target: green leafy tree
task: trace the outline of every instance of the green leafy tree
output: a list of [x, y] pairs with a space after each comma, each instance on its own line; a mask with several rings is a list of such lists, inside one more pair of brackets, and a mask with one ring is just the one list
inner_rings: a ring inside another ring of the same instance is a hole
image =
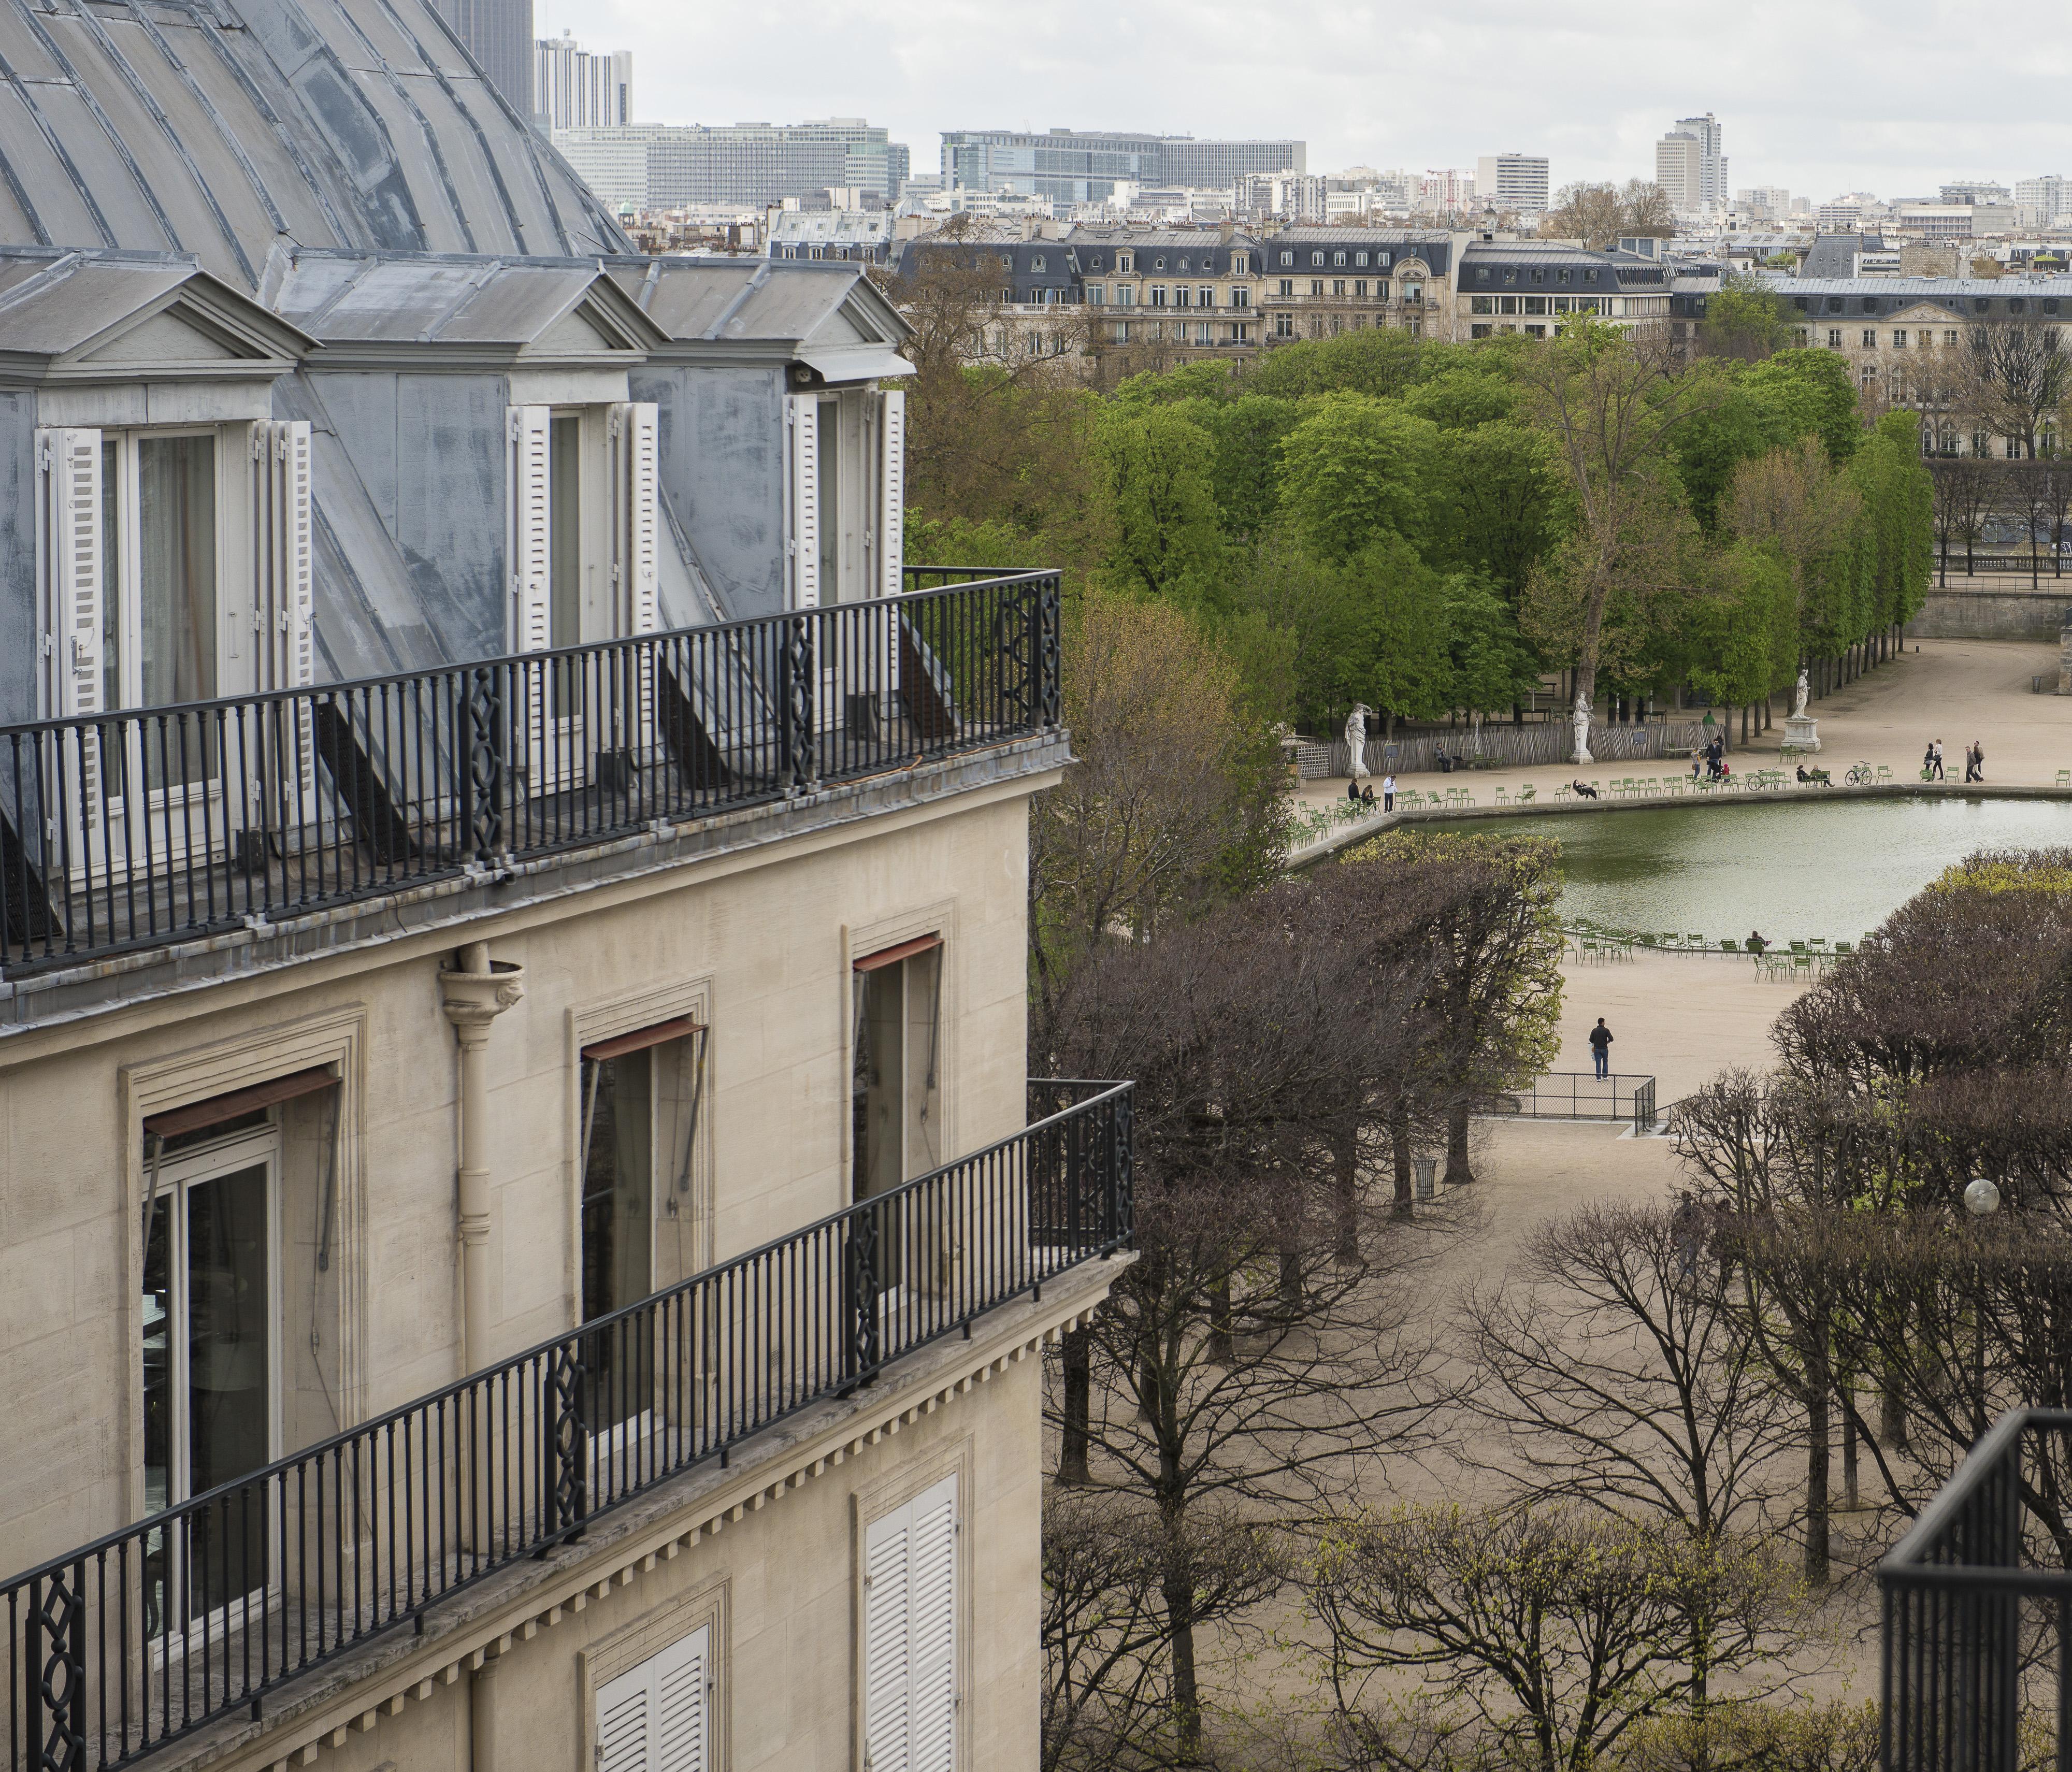
[[1934, 562], [1934, 490], [1928, 471], [1919, 458], [1917, 421], [1911, 413], [1897, 412], [1884, 414], [1850, 465], [1850, 475], [1862, 501], [1868, 550], [1870, 624], [1873, 629], [1898, 628], [1920, 611], [1932, 578]]
[[1355, 701], [1372, 699], [1372, 668], [1377, 635], [1374, 606], [1363, 581], [1350, 563], [1318, 557], [1284, 529], [1273, 529], [1232, 559], [1232, 597], [1239, 618], [1286, 639], [1289, 689], [1286, 712], [1309, 730], [1336, 730]]
[[1486, 576], [1515, 611], [1532, 569], [1572, 523], [1572, 508], [1553, 443], [1544, 431], [1519, 421], [1490, 421], [1465, 430], [1442, 430], [1439, 434], [1437, 488], [1434, 495], [1435, 533], [1427, 553], [1441, 568], [1478, 569]]
[[1445, 626], [1449, 669], [1449, 697], [1453, 705], [1466, 709], [1477, 717], [1511, 708], [1537, 686], [1540, 674], [1536, 659], [1519, 634], [1515, 611], [1482, 574], [1462, 573], [1449, 575], [1445, 582]]
[[1361, 590], [1371, 621], [1369, 661], [1362, 678], [1364, 699], [1384, 713], [1386, 734], [1392, 737], [1396, 717], [1436, 718], [1453, 706], [1447, 627], [1448, 605], [1442, 582], [1400, 535], [1385, 533], [1345, 563], [1349, 575]]
[[1443, 430], [1460, 430], [1514, 418], [1519, 404], [1519, 393], [1507, 373], [1490, 372], [1490, 364], [1502, 368], [1501, 360], [1473, 360], [1442, 370], [1408, 388], [1400, 398], [1404, 411], [1431, 421]]
[[1282, 508], [1296, 534], [1318, 553], [1346, 558], [1388, 533], [1421, 540], [1427, 529], [1427, 504], [1437, 455], [1437, 429], [1429, 421], [1412, 417], [1392, 401], [1351, 395], [1333, 395], [1313, 402], [1308, 415], [1290, 430], [1282, 442]]
[[1764, 280], [1748, 273], [1731, 273], [1723, 279], [1720, 289], [1707, 299], [1705, 317], [1698, 327], [1700, 346], [1708, 355], [1746, 361], [1762, 361], [1786, 347], [1790, 336], [1782, 298]]
[[1108, 569], [1116, 582], [1198, 606], [1214, 599], [1222, 541], [1209, 466], [1213, 447], [1209, 434], [1171, 407], [1137, 403], [1104, 408], [1093, 435], [1101, 485], [1112, 512]]
[[1841, 463], [1854, 454], [1863, 434], [1856, 392], [1847, 362], [1836, 352], [1815, 347], [1781, 350], [1745, 372], [1740, 385], [1775, 413], [1781, 440], [1791, 440], [1809, 434], [1818, 434], [1832, 461]]
[[1357, 331], [1334, 337], [1279, 346], [1258, 357], [1248, 368], [1244, 384], [1244, 391], [1282, 397], [1302, 398], [1336, 393], [1356, 393], [1379, 397], [1400, 395], [1424, 374], [1433, 347], [1400, 328], [1381, 327]]
[[1223, 402], [1192, 401], [1179, 409], [1213, 438], [1212, 483], [1219, 515], [1225, 532], [1235, 537], [1260, 536], [1276, 520], [1280, 508], [1281, 441], [1305, 415], [1301, 402], [1246, 392]]

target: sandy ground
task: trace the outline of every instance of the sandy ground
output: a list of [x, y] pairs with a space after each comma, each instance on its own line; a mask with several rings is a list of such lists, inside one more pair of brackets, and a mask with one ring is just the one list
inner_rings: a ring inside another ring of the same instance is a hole
[[[1968, 743], [1983, 742], [1989, 784], [2052, 787], [2060, 770], [2072, 769], [2072, 699], [2031, 693], [2032, 678], [2058, 672], [2057, 647], [2045, 643], [1930, 639], [1811, 705], [1823, 743], [1819, 763], [1838, 775], [1857, 760], [1890, 767], [1897, 781], [1916, 780], [1928, 741], [1942, 739], [1949, 783], [1961, 783], [1963, 752]], [[1688, 763], [1621, 763], [1581, 768], [1555, 764], [1445, 776], [1424, 772], [1404, 779], [1424, 791], [1441, 783], [1466, 787], [1481, 806], [1490, 806], [1500, 786], [1510, 798], [1529, 782], [1544, 802], [1560, 783], [1578, 778], [1604, 784], [1614, 776], [1659, 775], [1688, 769]], [[1745, 746], [1735, 742], [1728, 759], [1733, 767], [1777, 766], [1787, 703], [1773, 703], [1777, 722], [1771, 731]], [[1342, 800], [1346, 783], [1339, 778], [1305, 782], [1298, 796], [1305, 802]]]

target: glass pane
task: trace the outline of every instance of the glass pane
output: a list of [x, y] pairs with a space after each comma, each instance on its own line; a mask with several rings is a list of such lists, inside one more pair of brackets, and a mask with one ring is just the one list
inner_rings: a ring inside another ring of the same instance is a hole
[[[653, 1215], [652, 1086], [655, 1048], [593, 1063], [584, 1191], [582, 1203], [583, 1318], [586, 1322], [645, 1297], [652, 1289]], [[614, 1426], [648, 1407], [640, 1355], [648, 1341], [637, 1318], [599, 1332], [585, 1345], [586, 1419], [593, 1430]]]
[[[187, 1494], [197, 1494], [263, 1466], [269, 1461], [271, 1388], [268, 1282], [267, 1167], [262, 1164], [188, 1188], [187, 1194]], [[211, 1610], [265, 1585], [265, 1499], [263, 1486], [239, 1492], [193, 1518], [189, 1541], [190, 1616]]]
[[[155, 706], [212, 699], [217, 694], [214, 439], [208, 437], [146, 438], [138, 444], [138, 705]], [[215, 775], [212, 724], [199, 716], [144, 723], [139, 733], [147, 784], [153, 788], [178, 787]]]

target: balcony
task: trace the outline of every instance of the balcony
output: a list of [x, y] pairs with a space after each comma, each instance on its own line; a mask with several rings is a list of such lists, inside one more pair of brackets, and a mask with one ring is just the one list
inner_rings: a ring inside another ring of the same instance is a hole
[[2012, 1412], [1985, 1435], [1877, 1570], [1882, 1598], [1881, 1762], [1884, 1772], [2011, 1772], [2037, 1761], [2037, 1735], [2054, 1732], [2057, 1766], [2072, 1765], [2072, 1536], [2066, 1508], [2068, 1469], [2072, 1469], [2072, 1410], [2025, 1409]]
[[606, 1515], [702, 1466], [722, 1466], [778, 1424], [870, 1384], [895, 1363], [1070, 1271], [1127, 1248], [1132, 1235], [1132, 1095], [1128, 1084], [1045, 1081], [1030, 1083], [1031, 1124], [1011, 1137], [265, 1467], [70, 1552], [0, 1585], [10, 1665], [8, 1766], [84, 1770], [124, 1765], [224, 1719], [259, 1716], [281, 1688], [387, 1634], [423, 1628], [426, 1614], [485, 1578], [569, 1544]]
[[1058, 726], [1059, 582], [1055, 573], [907, 568], [902, 596], [307, 689], [0, 727], [0, 976], [10, 980], [275, 924], [352, 904], [503, 874], [528, 861], [652, 833], [1039, 734]]

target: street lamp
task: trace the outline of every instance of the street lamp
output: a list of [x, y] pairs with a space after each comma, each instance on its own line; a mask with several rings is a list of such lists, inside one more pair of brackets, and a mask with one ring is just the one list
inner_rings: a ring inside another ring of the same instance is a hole
[[[1982, 1264], [1975, 1250], [1974, 1264], [1975, 1289], [1975, 1440], [1984, 1437], [1986, 1422], [1984, 1346], [1985, 1315]], [[1970, 1182], [1963, 1195], [1965, 1208], [1974, 1218], [1982, 1220], [1996, 1213], [2001, 1202], [2000, 1190], [1992, 1181], [1982, 1176]]]

